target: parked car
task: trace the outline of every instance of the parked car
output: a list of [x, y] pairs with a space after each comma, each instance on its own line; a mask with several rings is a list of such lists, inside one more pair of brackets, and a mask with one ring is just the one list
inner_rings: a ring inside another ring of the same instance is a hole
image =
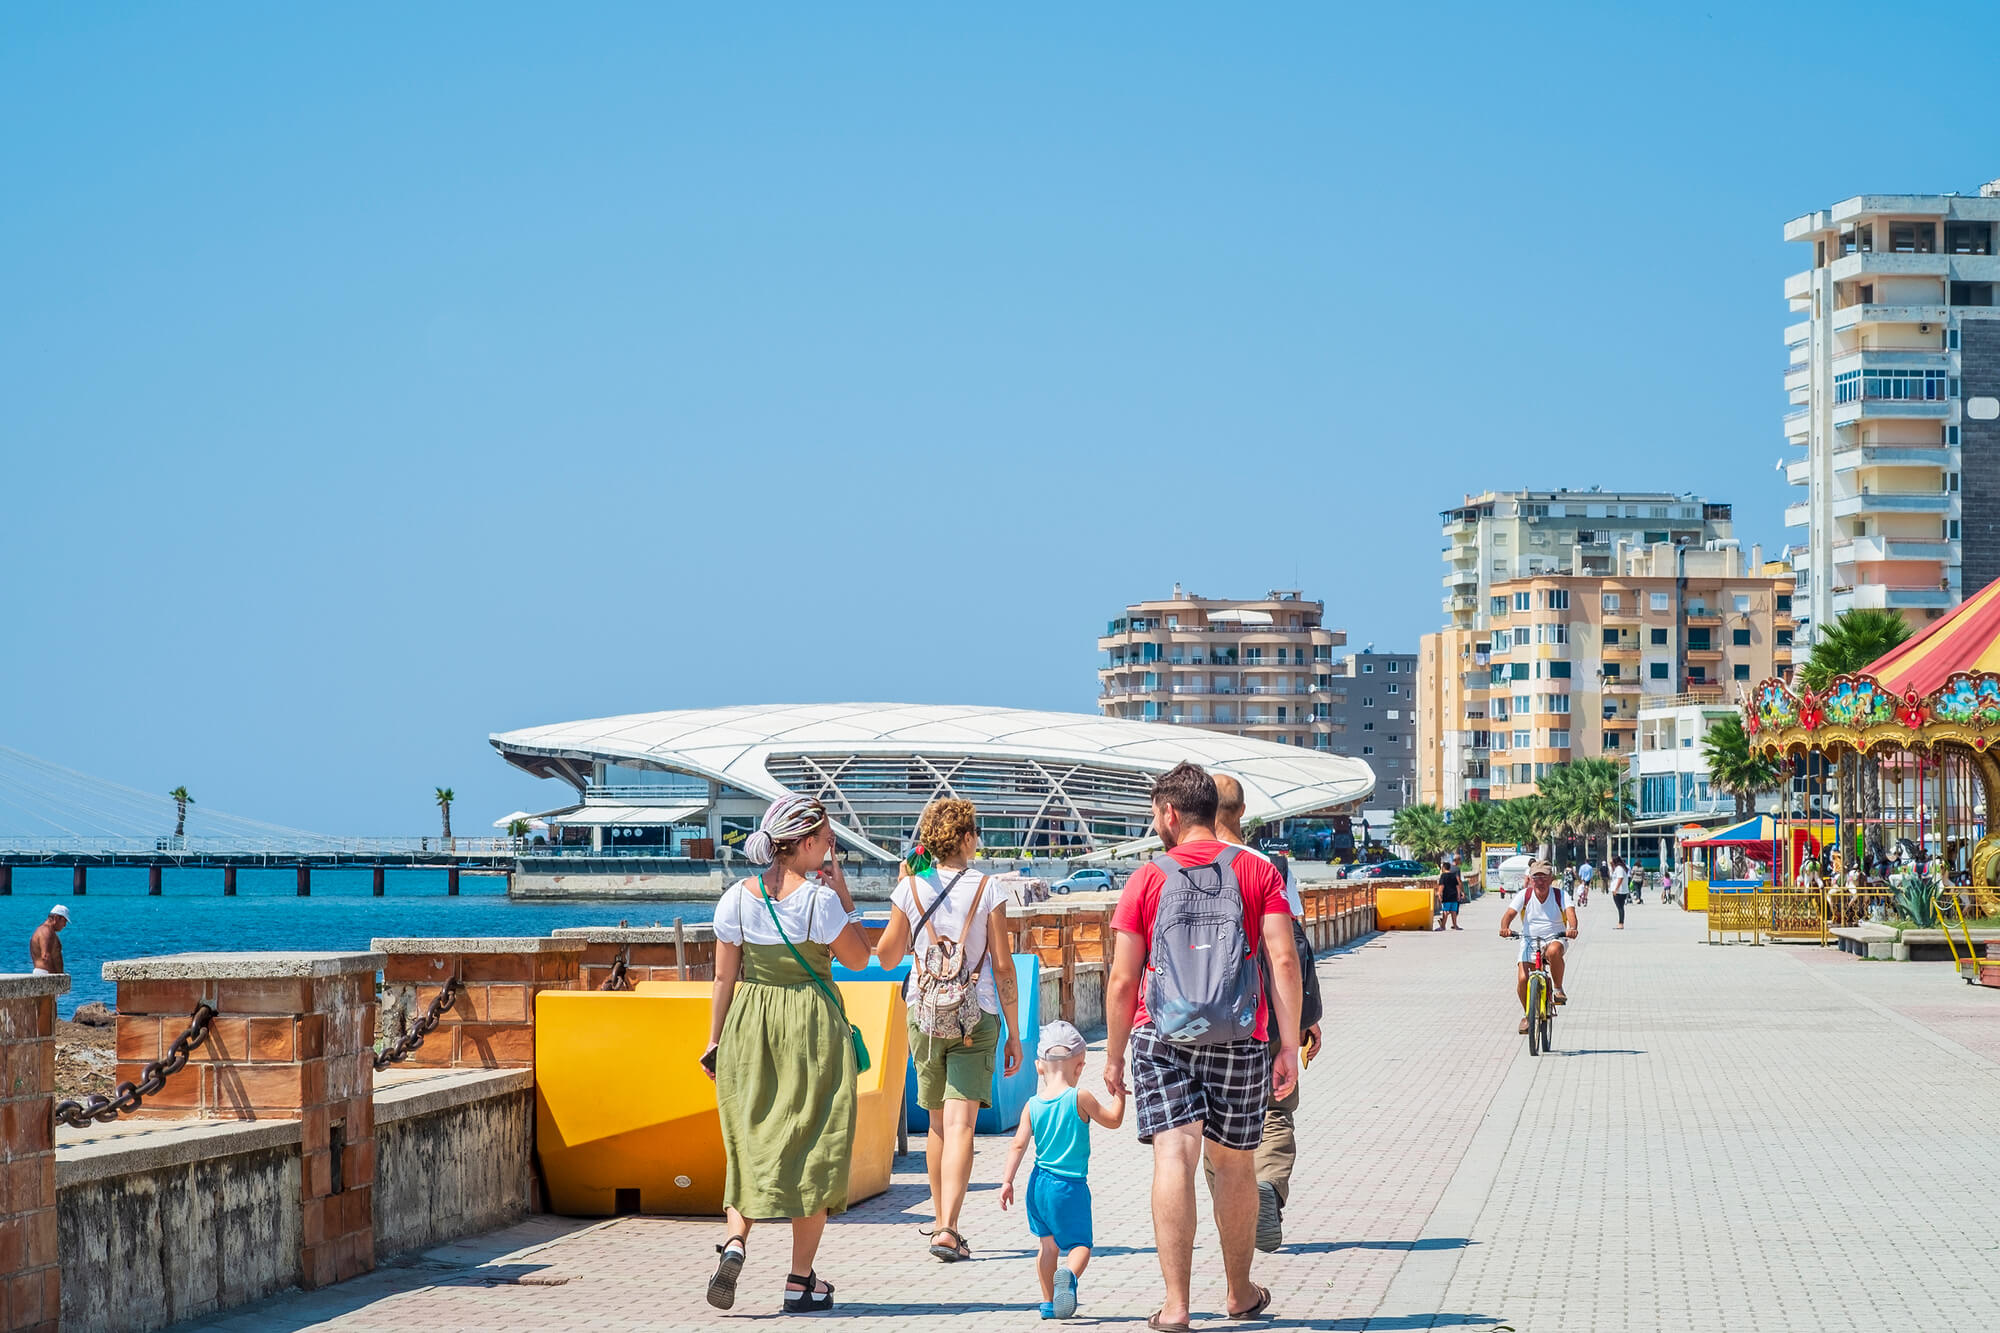
[[1359, 868], [1349, 878], [1409, 878], [1429, 875], [1429, 867], [1417, 861], [1396, 858]]
[[1086, 867], [1073, 871], [1068, 877], [1053, 884], [1050, 890], [1055, 894], [1067, 894], [1073, 891], [1080, 892], [1115, 891], [1118, 887], [1115, 875], [1106, 869]]

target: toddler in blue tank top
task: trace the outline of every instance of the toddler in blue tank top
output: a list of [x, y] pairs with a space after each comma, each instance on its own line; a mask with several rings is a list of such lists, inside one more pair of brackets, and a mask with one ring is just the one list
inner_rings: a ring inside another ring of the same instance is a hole
[[1126, 1109], [1123, 1094], [1102, 1099], [1078, 1087], [1085, 1060], [1086, 1041], [1073, 1025], [1059, 1020], [1042, 1027], [1037, 1049], [1038, 1094], [1028, 1103], [1006, 1160], [1000, 1197], [1003, 1210], [1015, 1201], [1014, 1179], [1032, 1140], [1036, 1160], [1026, 1189], [1025, 1204], [1031, 1233], [1041, 1241], [1037, 1264], [1043, 1298], [1040, 1309], [1043, 1318], [1068, 1319], [1076, 1313], [1078, 1282], [1088, 1263], [1094, 1241], [1088, 1174], [1090, 1151], [1089, 1126], [1092, 1122], [1111, 1130], [1121, 1126]]

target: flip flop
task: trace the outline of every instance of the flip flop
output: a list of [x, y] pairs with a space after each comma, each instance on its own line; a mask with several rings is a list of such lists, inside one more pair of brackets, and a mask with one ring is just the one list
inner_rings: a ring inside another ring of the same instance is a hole
[[1520, 1025], [1517, 1031], [1519, 1035], [1525, 1035], [1529, 1030], [1529, 1019], [1525, 1017], [1520, 1021]]
[[1163, 1312], [1163, 1308], [1147, 1318], [1147, 1327], [1158, 1333], [1191, 1333], [1190, 1323], [1184, 1322], [1164, 1322], [1160, 1317]]
[[1241, 1312], [1230, 1312], [1227, 1317], [1233, 1320], [1256, 1320], [1270, 1317], [1269, 1310], [1272, 1300], [1272, 1294], [1268, 1288], [1258, 1287], [1259, 1299], [1253, 1306]]
[[1567, 998], [1565, 993], [1560, 990], [1556, 990], [1553, 997], [1555, 1003], [1559, 1005], [1567, 1003]]

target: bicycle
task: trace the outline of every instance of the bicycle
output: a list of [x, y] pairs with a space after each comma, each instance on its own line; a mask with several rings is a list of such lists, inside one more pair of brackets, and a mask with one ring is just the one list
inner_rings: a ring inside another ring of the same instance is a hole
[[[1566, 937], [1562, 935], [1534, 936], [1527, 985], [1525, 1009], [1528, 1019], [1527, 1044], [1530, 1057], [1537, 1056], [1543, 1051], [1552, 1049], [1550, 1029], [1555, 1010], [1553, 977], [1548, 967], [1543, 945]], [[1509, 932], [1509, 938], [1521, 938], [1520, 932]]]

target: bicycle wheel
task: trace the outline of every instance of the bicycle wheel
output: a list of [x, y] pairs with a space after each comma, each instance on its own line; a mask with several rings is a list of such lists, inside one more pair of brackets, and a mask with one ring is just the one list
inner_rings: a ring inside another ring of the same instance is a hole
[[1544, 977], [1537, 973], [1530, 973], [1527, 985], [1527, 1015], [1529, 1020], [1527, 1038], [1528, 1052], [1531, 1057], [1537, 1056], [1546, 1040], [1545, 1030], [1546, 1020], [1543, 1016], [1547, 1009], [1546, 983]]
[[1543, 1052], [1552, 1052], [1552, 1014], [1546, 1014], [1539, 1020], [1540, 1034], [1540, 1042]]

